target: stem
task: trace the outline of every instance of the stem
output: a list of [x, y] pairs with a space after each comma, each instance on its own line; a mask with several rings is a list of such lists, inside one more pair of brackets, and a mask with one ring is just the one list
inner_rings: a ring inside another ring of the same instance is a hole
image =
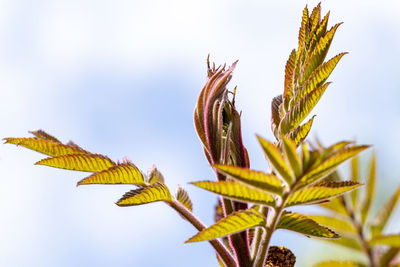
[[[194, 226], [197, 230], [201, 231], [207, 228], [194, 214], [178, 201], [174, 199], [167, 203], [174, 209], [183, 217]], [[210, 243], [214, 248], [219, 256], [225, 264], [228, 267], [236, 267], [237, 265], [236, 261], [228, 250], [218, 239], [214, 239], [209, 241]]]

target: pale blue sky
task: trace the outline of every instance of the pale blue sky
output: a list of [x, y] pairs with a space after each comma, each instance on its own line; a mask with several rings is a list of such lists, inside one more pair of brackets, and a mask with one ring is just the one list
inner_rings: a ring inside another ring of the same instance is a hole
[[[283, 91], [283, 73], [286, 60], [291, 50], [297, 46], [297, 36], [301, 13], [306, 4], [313, 8], [317, 1], [110, 1], [0, 1], [0, 137], [27, 136], [27, 130], [44, 129], [65, 141], [72, 140], [91, 151], [105, 154], [118, 161], [127, 156], [144, 171], [155, 163], [162, 171], [170, 188], [182, 183], [188, 190], [194, 202], [194, 211], [207, 224], [212, 223], [212, 210], [216, 196], [186, 184], [191, 181], [213, 178], [193, 126], [192, 115], [197, 96], [206, 78], [205, 62], [208, 53], [218, 63], [239, 61], [230, 86], [238, 85], [237, 106], [242, 112], [243, 136], [254, 169], [266, 170], [267, 166], [255, 138], [255, 132], [272, 140], [270, 128], [270, 100]], [[129, 186], [97, 186], [76, 188], [75, 183], [88, 174], [53, 169], [33, 165], [42, 155], [12, 146], [0, 145], [0, 185], [0, 266], [218, 266], [209, 243], [183, 244], [196, 231], [163, 203], [139, 207], [120, 208], [113, 204], [124, 192], [130, 190]], [[400, 5], [398, 1], [360, 1], [322, 1], [323, 14], [331, 10], [330, 25], [344, 20], [336, 35], [329, 56], [345, 51], [349, 52], [340, 63], [330, 78], [333, 82], [312, 114], [317, 114], [311, 136], [317, 135], [327, 144], [344, 139], [355, 139], [360, 143], [373, 144], [378, 156], [381, 194], [393, 192], [392, 181], [399, 185], [400, 116], [400, 83], [399, 76], [400, 44]], [[298, 257], [298, 266], [308, 266], [313, 257], [331, 247], [299, 235], [282, 231], [277, 233], [272, 243], [287, 245]], [[393, 231], [400, 231], [399, 226], [391, 224]], [[367, 160], [370, 152], [365, 152], [362, 159]]]

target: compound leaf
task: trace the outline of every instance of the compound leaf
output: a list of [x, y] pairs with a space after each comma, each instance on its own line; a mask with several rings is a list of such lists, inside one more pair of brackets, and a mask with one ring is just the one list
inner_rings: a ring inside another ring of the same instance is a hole
[[240, 183], [231, 181], [221, 181], [217, 182], [211, 181], [202, 181], [198, 182], [192, 182], [193, 185], [197, 186], [206, 190], [223, 196], [229, 198], [241, 201], [255, 203], [270, 206], [274, 206], [275, 202], [273, 197], [269, 194], [263, 191], [258, 190], [244, 185]]
[[154, 202], [159, 201], [165, 201], [169, 202], [172, 198], [168, 188], [165, 184], [159, 183], [154, 183], [154, 184], [136, 189], [130, 191], [124, 194], [122, 198], [115, 203], [119, 206], [132, 206], [145, 204]]
[[95, 173], [90, 176], [85, 178], [76, 184], [78, 185], [97, 184], [125, 184], [142, 185], [142, 186], [146, 185], [143, 175], [137, 167], [131, 163], [119, 163], [119, 164], [111, 167], [102, 171]]
[[303, 234], [307, 236], [311, 236], [325, 238], [339, 238], [340, 236], [333, 231], [326, 227], [319, 224], [313, 220], [309, 218], [304, 215], [287, 211], [284, 211], [277, 225], [277, 229], [285, 229], [297, 232]]
[[349, 181], [342, 181], [338, 182], [334, 181], [324, 181], [315, 184], [309, 187], [307, 187], [293, 193], [288, 199], [286, 203], [286, 207], [291, 206], [305, 204], [310, 204], [328, 199], [342, 194], [346, 192], [354, 189], [360, 186], [359, 182]]
[[254, 227], [259, 226], [265, 225], [265, 220], [263, 216], [258, 212], [252, 209], [248, 209], [235, 212], [222, 219], [210, 227], [203, 230], [185, 242], [186, 243], [203, 241], [210, 240], [229, 235]]
[[232, 178], [239, 181], [251, 186], [277, 194], [282, 195], [282, 182], [279, 178], [274, 175], [265, 173], [261, 171], [256, 171], [245, 168], [229, 165], [213, 165], [219, 172]]
[[63, 169], [91, 172], [98, 172], [109, 168], [116, 165], [113, 161], [107, 157], [99, 154], [67, 154], [69, 155], [64, 155], [53, 157], [49, 157], [41, 160], [35, 163], [37, 165], [43, 165]]

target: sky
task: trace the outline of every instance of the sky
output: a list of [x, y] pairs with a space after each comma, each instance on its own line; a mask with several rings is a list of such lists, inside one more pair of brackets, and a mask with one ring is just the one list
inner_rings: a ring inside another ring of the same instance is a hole
[[[211, 225], [216, 196], [189, 185], [190, 181], [213, 179], [213, 173], [207, 163], [193, 125], [193, 112], [197, 97], [206, 79], [206, 55], [218, 64], [230, 64], [240, 59], [229, 87], [237, 86], [237, 108], [242, 110], [242, 128], [244, 142], [249, 152], [252, 168], [260, 170], [269, 169], [254, 134], [273, 140], [270, 128], [270, 100], [283, 92], [284, 65], [291, 50], [297, 46], [297, 37], [303, 6], [315, 7], [318, 1], [210, 1], [157, 0], [139, 1], [52, 1], [0, 0], [0, 137], [26, 137], [30, 130], [43, 129], [64, 141], [72, 140], [90, 151], [102, 153], [117, 161], [128, 156], [143, 172], [155, 164], [163, 174], [172, 191], [180, 183], [187, 189], [194, 203], [194, 211], [207, 225]], [[183, 244], [196, 230], [162, 202], [144, 206], [120, 208], [114, 204], [131, 186], [74, 186], [88, 174], [32, 165], [43, 157], [35, 152], [9, 145], [0, 145], [0, 266], [217, 266], [212, 247], [207, 243]], [[343, 21], [334, 39], [328, 58], [344, 51], [348, 52], [328, 80], [333, 81], [312, 114], [316, 114], [311, 135], [328, 144], [341, 140], [354, 140], [361, 144], [372, 144], [373, 148], [361, 155], [362, 162], [367, 163], [373, 150], [377, 153], [380, 203], [394, 191], [400, 180], [399, 158], [400, 98], [399, 62], [400, 58], [400, 3], [396, 1], [322, 1], [322, 12], [331, 11], [330, 25]], [[304, 266], [323, 258], [327, 250], [340, 253], [336, 248], [294, 233], [277, 231], [271, 243], [288, 246], [297, 256], [299, 267]], [[392, 222], [389, 229], [399, 233], [400, 227]]]

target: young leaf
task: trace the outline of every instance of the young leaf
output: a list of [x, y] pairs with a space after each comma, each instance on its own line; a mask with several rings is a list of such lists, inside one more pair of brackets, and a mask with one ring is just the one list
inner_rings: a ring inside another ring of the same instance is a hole
[[192, 202], [186, 190], [180, 185], [178, 185], [176, 189], [175, 196], [176, 199], [188, 209], [188, 210], [193, 211], [193, 207]]
[[371, 230], [374, 236], [375, 235], [381, 234], [388, 220], [400, 197], [400, 186], [395, 193], [392, 196], [383, 206], [379, 211], [379, 212], [372, 222], [371, 229]]
[[235, 212], [217, 222], [217, 223], [205, 229], [189, 239], [184, 243], [196, 242], [210, 240], [229, 235], [254, 227], [259, 226], [265, 225], [265, 220], [263, 216], [258, 212], [252, 209], [248, 209]]
[[300, 177], [302, 173], [302, 165], [301, 160], [296, 151], [296, 146], [295, 142], [285, 136], [282, 136], [282, 141], [284, 154], [287, 160], [290, 164], [291, 168], [295, 174], [296, 178]]
[[367, 187], [366, 189], [367, 193], [361, 208], [361, 222], [364, 223], [367, 219], [371, 204], [372, 201], [374, 197], [375, 188], [376, 172], [376, 159], [375, 154], [373, 154], [371, 160], [370, 165], [369, 176], [367, 182], [366, 181]]
[[368, 243], [372, 245], [385, 245], [397, 248], [400, 248], [400, 234], [393, 234], [391, 235], [382, 235], [373, 237]]
[[142, 174], [136, 166], [131, 163], [120, 163], [117, 165], [109, 168], [99, 172], [95, 173], [92, 175], [83, 179], [77, 183], [77, 186], [81, 185], [94, 184], [128, 184], [139, 185], [143, 186], [146, 185], [144, 178]]
[[271, 121], [271, 129], [277, 139], [279, 138], [279, 134], [278, 129], [280, 122], [281, 118], [280, 117], [280, 108], [283, 100], [282, 99], [282, 95], [280, 95], [278, 96], [273, 98], [271, 105], [271, 114], [272, 112]]
[[346, 192], [354, 189], [362, 185], [353, 181], [342, 181], [338, 182], [332, 181], [323, 181], [297, 191], [289, 197], [286, 203], [286, 207], [297, 205], [306, 204], [310, 204], [331, 198], [342, 194]]
[[35, 136], [39, 139], [48, 140], [52, 141], [56, 143], [61, 143], [58, 139], [42, 130], [39, 130], [35, 131], [29, 131], [29, 133], [33, 134]]
[[116, 204], [119, 206], [132, 206], [145, 204], [154, 202], [159, 201], [165, 201], [169, 202], [172, 198], [167, 186], [161, 183], [154, 183], [154, 184], [127, 192], [123, 196], [120, 200], [118, 200]]
[[224, 197], [246, 202], [250, 202], [270, 206], [274, 206], [275, 204], [274, 198], [269, 194], [265, 192], [249, 187], [237, 182], [229, 181], [221, 181], [217, 182], [209, 181], [201, 181], [199, 182], [192, 182], [192, 184], [199, 187], [214, 193], [224, 196]]
[[162, 174], [158, 170], [154, 164], [151, 168], [149, 168], [147, 175], [147, 182], [151, 184], [156, 183], [164, 183], [164, 178]]
[[[283, 98], [286, 105], [286, 102], [291, 99], [292, 95], [293, 80], [294, 76], [294, 71], [296, 56], [296, 50], [293, 49], [286, 64], [285, 71], [284, 91]], [[280, 101], [282, 104], [282, 96], [280, 96], [281, 101]], [[277, 121], [277, 125], [279, 125], [279, 121]]]
[[265, 154], [269, 160], [272, 166], [282, 177], [288, 184], [291, 184], [294, 179], [294, 175], [291, 170], [287, 165], [281, 153], [277, 147], [273, 144], [259, 136], [257, 136], [258, 139], [262, 147]]
[[333, 154], [326, 159], [320, 164], [314, 167], [305, 174], [301, 179], [301, 185], [307, 185], [317, 181], [325, 177], [333, 171], [335, 170], [338, 165], [369, 147], [365, 145], [360, 146], [346, 147]]
[[311, 117], [311, 118], [308, 122], [302, 125], [297, 126], [296, 128], [287, 134], [287, 136], [295, 142], [297, 147], [301, 142], [303, 142], [304, 141], [308, 134], [311, 128], [315, 115]]
[[320, 262], [314, 265], [314, 267], [363, 267], [367, 266], [365, 264], [353, 261], [345, 261], [332, 260], [328, 261]]
[[91, 172], [98, 172], [109, 168], [116, 165], [113, 161], [107, 157], [99, 154], [71, 154], [67, 155], [63, 155], [54, 157], [49, 157], [41, 160], [35, 163], [37, 165], [43, 165], [63, 169]]
[[326, 238], [339, 238], [340, 236], [333, 231], [326, 227], [321, 225], [309, 218], [301, 214], [284, 211], [277, 225], [277, 229], [285, 229], [293, 231], [309, 236], [319, 237]]
[[225, 165], [213, 165], [219, 172], [234, 179], [244, 183], [251, 186], [277, 194], [282, 195], [282, 182], [279, 178], [274, 175], [265, 173], [261, 171], [257, 171], [251, 170], [247, 168], [243, 168], [235, 166]]
[[321, 224], [341, 232], [347, 232], [356, 234], [357, 230], [352, 223], [344, 219], [342, 219], [338, 216], [333, 217], [333, 216], [313, 215], [308, 215], [306, 216], [315, 221], [319, 224]]
[[67, 145], [62, 144], [58, 142], [55, 142], [51, 140], [32, 138], [5, 138], [5, 143], [9, 143], [24, 147], [53, 157], [58, 156], [70, 154], [77, 154], [88, 153], [88, 152], [78, 147]]

